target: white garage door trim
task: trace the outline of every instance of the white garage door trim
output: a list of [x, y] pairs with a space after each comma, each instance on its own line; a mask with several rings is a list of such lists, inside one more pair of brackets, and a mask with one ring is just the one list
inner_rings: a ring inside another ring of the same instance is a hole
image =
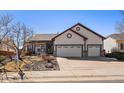
[[87, 45], [88, 56], [95, 56], [93, 57], [97, 56], [101, 56], [101, 45], [95, 44], [91, 45], [93, 44], [88, 44], [90, 45]]
[[75, 44], [66, 44], [62, 45], [56, 45], [56, 56], [65, 57], [82, 57], [83, 55], [83, 45]]

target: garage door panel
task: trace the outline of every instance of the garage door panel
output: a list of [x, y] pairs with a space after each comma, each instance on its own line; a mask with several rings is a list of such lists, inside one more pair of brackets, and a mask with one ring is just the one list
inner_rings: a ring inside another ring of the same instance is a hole
[[81, 57], [82, 55], [82, 46], [69, 46], [65, 45], [67, 46], [57, 46], [57, 56], [66, 57]]
[[88, 56], [100, 56], [100, 49], [101, 49], [99, 45], [91, 45], [89, 46], [88, 47]]

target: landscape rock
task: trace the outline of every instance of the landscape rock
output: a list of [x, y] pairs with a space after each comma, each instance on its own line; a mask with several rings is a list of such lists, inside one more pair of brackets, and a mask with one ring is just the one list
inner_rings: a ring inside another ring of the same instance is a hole
[[49, 62], [48, 62], [45, 67], [48, 68], [53, 68], [53, 64]]
[[59, 67], [58, 62], [56, 61], [49, 62], [45, 61], [42, 62], [40, 61], [36, 62], [31, 63], [33, 64], [27, 64], [24, 66], [24, 70], [27, 71], [47, 71], [60, 70]]

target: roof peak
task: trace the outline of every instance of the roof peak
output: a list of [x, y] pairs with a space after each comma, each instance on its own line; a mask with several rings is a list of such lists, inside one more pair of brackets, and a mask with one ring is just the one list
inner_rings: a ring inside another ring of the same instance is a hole
[[97, 33], [91, 29], [79, 22], [77, 23], [68, 29], [71, 29], [78, 25], [79, 25], [84, 28], [91, 32], [104, 39], [105, 39], [105, 37]]

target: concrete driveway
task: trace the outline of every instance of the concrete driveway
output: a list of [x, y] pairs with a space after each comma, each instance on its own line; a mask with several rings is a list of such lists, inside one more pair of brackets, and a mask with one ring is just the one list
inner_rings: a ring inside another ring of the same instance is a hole
[[[73, 59], [61, 58], [57, 58], [60, 67], [60, 71], [29, 71], [25, 72], [28, 79], [20, 80], [12, 80], [14, 79], [5, 80], [5, 79], [1, 82], [71, 82], [69, 83], [74, 82], [124, 82], [124, 62], [114, 61], [106, 60], [102, 61], [98, 60], [91, 60]], [[10, 78], [17, 77], [18, 75], [18, 74], [14, 72], [7, 73]]]
[[[58, 60], [60, 67], [61, 71], [68, 71], [74, 75], [78, 80], [83, 81], [92, 82], [93, 80], [115, 80], [116, 83], [116, 80], [121, 80], [121, 82], [124, 82], [124, 62], [114, 61], [113, 59], [109, 59], [107, 58], [103, 60], [104, 56], [101, 61], [99, 58], [94, 60], [88, 59], [84, 60], [80, 59], [68, 58], [70, 59], [64, 58], [58, 58]], [[107, 82], [109, 81], [105, 81]], [[115, 81], [111, 81], [113, 82]]]
[[[114, 74], [112, 75], [117, 74], [119, 75], [120, 74], [124, 75], [124, 62], [115, 61], [105, 60], [107, 61], [102, 61], [96, 60], [98, 61], [86, 60], [77, 59], [71, 58], [73, 59], [68, 58], [70, 59], [66, 58], [57, 58], [61, 71], [74, 71], [72, 72], [78, 71], [82, 74], [83, 73], [88, 74], [92, 74], [90, 73], [94, 72], [92, 75], [94, 74], [95, 76], [98, 72], [100, 75], [107, 75]], [[88, 71], [89, 73], [86, 72]]]

